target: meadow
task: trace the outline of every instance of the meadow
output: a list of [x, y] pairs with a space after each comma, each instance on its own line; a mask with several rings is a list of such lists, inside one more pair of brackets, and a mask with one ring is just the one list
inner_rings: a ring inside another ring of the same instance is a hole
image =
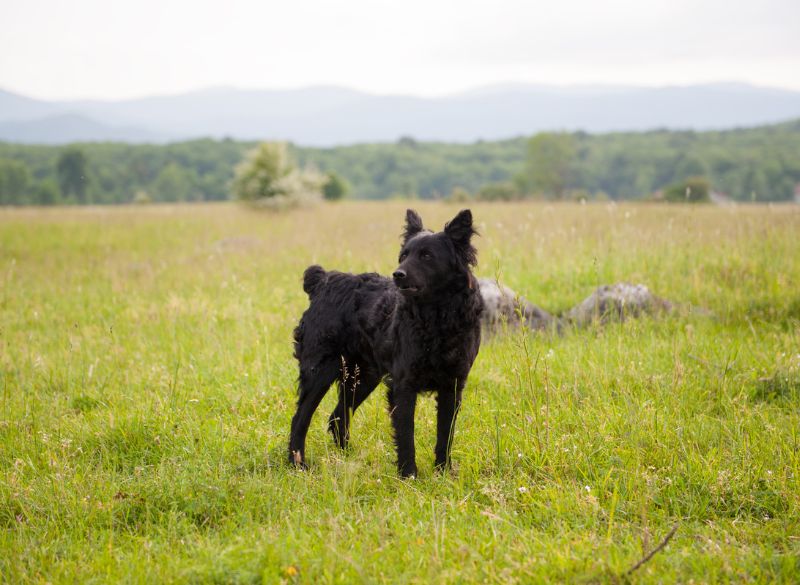
[[[345, 271], [393, 271], [406, 202], [344, 202], [279, 214], [255, 212], [233, 204], [0, 210], [0, 581], [14, 583], [273, 583], [798, 582], [800, 578], [800, 206], [666, 206], [637, 204], [475, 204], [480, 275], [495, 277], [546, 310], [566, 310], [604, 283], [640, 282], [678, 305], [674, 313], [552, 335], [508, 329], [485, 340], [468, 384], [453, 447], [454, 470], [434, 473], [435, 400], [424, 397], [417, 406], [418, 479], [404, 482], [396, 476], [389, 420], [380, 388], [356, 414], [349, 451], [335, 449], [325, 426], [336, 396], [331, 390], [313, 421], [307, 442], [311, 469], [302, 473], [286, 465], [286, 441], [295, 398], [296, 363], [292, 356], [291, 331], [308, 303], [301, 286], [302, 269], [313, 262]], [[459, 209], [451, 204], [413, 202], [428, 226], [440, 227]], [[674, 536], [655, 555], [632, 571], [674, 528]]]

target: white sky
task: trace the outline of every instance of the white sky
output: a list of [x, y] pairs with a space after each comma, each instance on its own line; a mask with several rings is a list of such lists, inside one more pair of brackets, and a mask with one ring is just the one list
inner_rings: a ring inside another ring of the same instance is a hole
[[634, 85], [662, 85], [722, 81], [739, 81], [800, 90], [800, 0], [459, 0], [295, 0], [275, 1], [139, 0], [0, 0], [0, 88], [44, 99], [89, 98], [113, 99], [179, 92], [211, 86], [227, 85], [245, 88], [289, 88], [332, 83], [378, 93], [438, 95], [492, 83], [521, 82], [557, 84], [620, 83]]

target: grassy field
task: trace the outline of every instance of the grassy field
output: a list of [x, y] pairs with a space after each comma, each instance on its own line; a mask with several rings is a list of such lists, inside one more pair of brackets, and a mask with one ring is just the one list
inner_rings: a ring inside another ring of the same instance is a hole
[[[468, 384], [453, 450], [454, 472], [434, 474], [435, 402], [425, 397], [417, 409], [418, 480], [397, 479], [388, 417], [380, 390], [357, 412], [350, 452], [337, 451], [324, 428], [335, 394], [328, 394], [309, 432], [310, 472], [293, 471], [283, 461], [295, 394], [296, 363], [291, 355], [291, 331], [307, 303], [299, 280], [306, 265], [388, 273], [394, 268], [405, 204], [352, 202], [277, 215], [246, 211], [233, 205], [0, 211], [0, 582], [438, 583], [625, 582], [798, 582], [800, 578], [800, 207], [670, 207], [626, 205], [477, 204], [479, 274], [496, 277], [547, 310], [565, 310], [589, 294], [596, 285], [623, 280], [643, 283], [680, 306], [674, 314], [553, 336], [510, 331], [485, 342]], [[439, 227], [458, 210], [445, 204], [419, 203], [417, 207], [428, 225]], [[627, 572], [675, 528], [668, 545], [628, 576]]]

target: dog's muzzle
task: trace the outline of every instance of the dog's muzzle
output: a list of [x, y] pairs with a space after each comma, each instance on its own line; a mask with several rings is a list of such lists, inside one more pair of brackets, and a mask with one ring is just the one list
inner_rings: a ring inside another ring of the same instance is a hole
[[419, 288], [411, 284], [408, 279], [406, 271], [402, 269], [397, 269], [393, 274], [393, 279], [395, 284], [402, 294], [416, 294], [419, 290]]

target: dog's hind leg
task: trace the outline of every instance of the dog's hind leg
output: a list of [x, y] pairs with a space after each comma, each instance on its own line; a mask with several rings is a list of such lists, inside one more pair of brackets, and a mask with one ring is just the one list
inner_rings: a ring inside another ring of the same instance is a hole
[[299, 395], [297, 405], [297, 410], [292, 420], [288, 452], [289, 462], [300, 468], [305, 468], [305, 440], [312, 416], [326, 393], [339, 374], [339, 365], [337, 359], [329, 359], [312, 368], [308, 368], [301, 365], [299, 380]]
[[368, 370], [359, 370], [354, 366], [354, 371], [341, 376], [339, 382], [339, 400], [329, 419], [329, 429], [337, 445], [341, 448], [346, 448], [350, 438], [350, 427], [354, 412], [372, 392], [380, 381], [380, 377]]
[[450, 456], [454, 435], [456, 419], [461, 406], [462, 398], [462, 388], [457, 388], [453, 391], [438, 391], [437, 396], [437, 440], [435, 450], [435, 464], [437, 469], [442, 470], [450, 466], [451, 462]]

